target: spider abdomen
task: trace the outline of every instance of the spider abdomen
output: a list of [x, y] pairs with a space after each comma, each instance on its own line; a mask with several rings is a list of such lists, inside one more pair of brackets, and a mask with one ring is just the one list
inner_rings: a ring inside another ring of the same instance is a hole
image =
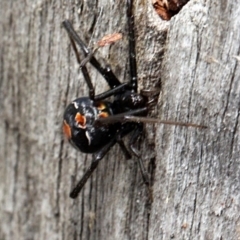
[[100, 118], [104, 118], [112, 115], [111, 106], [111, 102], [103, 101], [95, 103], [88, 97], [83, 97], [77, 99], [70, 103], [66, 109], [64, 114], [63, 129], [64, 134], [72, 145], [76, 148], [82, 152], [87, 153], [95, 153], [108, 143], [115, 135], [118, 128], [118, 124], [109, 124], [101, 126], [96, 126], [95, 121]]

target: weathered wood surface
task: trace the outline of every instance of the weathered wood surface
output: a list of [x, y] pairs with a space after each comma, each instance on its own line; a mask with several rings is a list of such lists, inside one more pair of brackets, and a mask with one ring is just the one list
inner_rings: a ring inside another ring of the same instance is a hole
[[[73, 200], [68, 197], [69, 192], [75, 181], [80, 178], [91, 160], [91, 156], [77, 152], [63, 139], [61, 131], [62, 114], [67, 103], [73, 99], [88, 93], [86, 85], [77, 70], [77, 64], [66, 33], [61, 26], [61, 21], [67, 18], [72, 21], [76, 30], [88, 43], [91, 37], [93, 42], [110, 33], [122, 31], [124, 39], [110, 47], [105, 47], [99, 50], [96, 56], [103, 62], [109, 62], [121, 81], [128, 81], [126, 21], [124, 1], [13, 1], [1, 0], [0, 5], [0, 70], [0, 105], [0, 200], [1, 204], [0, 219], [0, 239], [170, 239], [240, 239], [240, 155], [239, 125], [240, 87], [239, 47], [240, 43], [240, 0], [192, 0], [169, 22], [165, 22], [158, 18], [149, 1], [135, 1], [138, 65], [140, 88], [159, 86], [161, 79], [162, 87], [159, 103], [153, 111], [152, 116], [176, 121], [200, 123], [208, 126], [207, 130], [162, 125], [156, 126], [148, 125], [146, 135], [141, 147], [145, 165], [149, 168], [153, 183], [153, 203], [149, 203], [137, 164], [135, 160], [126, 161], [118, 147], [114, 147], [101, 163], [96, 172], [87, 184], [78, 199]], [[89, 66], [98, 93], [108, 89], [103, 79]], [[96, 18], [102, 7], [100, 18]]]

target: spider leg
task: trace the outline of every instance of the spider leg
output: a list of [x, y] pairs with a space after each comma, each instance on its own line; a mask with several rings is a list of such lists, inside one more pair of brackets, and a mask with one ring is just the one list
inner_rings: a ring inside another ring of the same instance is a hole
[[[93, 100], [94, 100], [95, 96], [95, 91], [92, 83], [87, 69], [86, 66], [82, 66], [81, 68], [82, 74], [83, 72], [84, 77], [89, 89], [89, 98]], [[81, 63], [79, 53], [78, 53], [76, 45], [74, 41], [69, 34], [71, 45], [72, 43], [72, 46], [76, 56], [78, 64], [80, 64]]]
[[120, 93], [126, 91], [126, 89], [129, 89], [129, 84], [127, 83], [122, 83], [122, 84], [118, 86], [103, 93], [99, 94], [95, 96], [95, 100], [98, 101], [102, 100], [109, 97]]
[[144, 166], [143, 162], [141, 158], [140, 153], [136, 148], [135, 146], [134, 146], [136, 142], [138, 142], [143, 132], [143, 125], [142, 123], [138, 123], [135, 128], [132, 134], [129, 144], [130, 149], [133, 154], [134, 155], [136, 156], [139, 164], [140, 169], [144, 183], [149, 187], [150, 181], [148, 173]]
[[[109, 66], [106, 66], [105, 68], [101, 66], [100, 62], [93, 56], [89, 59], [90, 62], [103, 77], [104, 77], [108, 84], [111, 89], [115, 88], [115, 87], [120, 85], [121, 83], [114, 74]], [[73, 28], [72, 24], [67, 20], [63, 21], [63, 26], [66, 30], [71, 39], [77, 43], [80, 47], [84, 53], [85, 57], [89, 55], [87, 54], [91, 54], [90, 50], [89, 50], [85, 44], [80, 38], [76, 32]]]
[[152, 189], [150, 185], [150, 180], [149, 175], [147, 171], [144, 166], [142, 159], [140, 155], [140, 153], [134, 146], [134, 145], [140, 138], [143, 132], [143, 125], [142, 123], [138, 123], [132, 134], [129, 144], [131, 152], [137, 157], [137, 160], [140, 167], [140, 169], [144, 184], [146, 185], [148, 193], [148, 197], [151, 203], [152, 201], [153, 203], [153, 196]]
[[[148, 107], [143, 107], [138, 109], [132, 110], [122, 113], [109, 116], [105, 118], [99, 118], [95, 120], [95, 124], [97, 125], [106, 124], [111, 124], [119, 122], [142, 122], [140, 121], [134, 121], [135, 118], [140, 119], [146, 119], [143, 117], [137, 117], [140, 116], [145, 115], [148, 111]], [[133, 120], [131, 118], [132, 116]]]
[[119, 145], [121, 149], [125, 156], [125, 157], [127, 160], [131, 158], [131, 155], [125, 145], [123, 141], [121, 136], [119, 135], [118, 139], [117, 137], [117, 142]]
[[99, 162], [107, 153], [110, 149], [116, 142], [116, 138], [113, 138], [111, 141], [95, 154], [93, 154], [93, 158], [92, 162], [90, 166], [85, 173], [81, 179], [77, 184], [75, 188], [70, 192], [70, 197], [72, 198], [76, 198], [83, 187], [89, 178], [97, 167]]
[[[131, 128], [129, 124], [129, 127], [123, 127], [111, 141], [95, 154], [93, 154], [93, 158], [92, 162], [90, 166], [87, 170], [84, 175], [81, 179], [77, 184], [75, 188], [70, 192], [70, 197], [72, 198], [76, 198], [83, 187], [89, 178], [97, 167], [100, 160], [105, 156], [112, 146], [113, 146], [117, 143], [118, 143], [126, 158], [127, 159], [131, 158], [131, 155], [122, 140], [122, 137], [126, 135], [130, 132], [132, 131], [132, 126]], [[142, 123], [136, 124], [134, 123], [135, 126], [137, 126], [134, 131], [130, 141], [130, 149], [133, 154], [138, 157], [138, 160], [143, 178], [146, 185], [149, 185], [149, 180], [147, 172], [145, 169], [141, 159], [140, 156], [139, 152], [134, 148], [134, 144], [139, 138], [142, 133], [143, 125]]]
[[130, 76], [131, 80], [130, 81], [132, 89], [135, 92], [137, 92], [138, 85], [137, 78], [137, 68], [136, 59], [135, 40], [134, 19], [133, 10], [133, 0], [127, 0], [127, 11], [128, 27], [129, 37], [128, 35], [129, 41], [129, 56], [130, 72]]

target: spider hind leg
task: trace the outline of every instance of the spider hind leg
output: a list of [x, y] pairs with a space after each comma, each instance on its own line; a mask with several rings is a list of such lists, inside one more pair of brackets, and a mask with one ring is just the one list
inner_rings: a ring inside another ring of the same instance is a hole
[[[66, 20], [62, 23], [70, 38], [74, 51], [78, 61], [79, 65], [81, 64], [80, 58], [75, 43], [81, 48], [86, 58], [91, 53], [90, 51], [74, 29], [70, 21]], [[112, 89], [120, 85], [121, 85], [121, 83], [112, 71], [108, 64], [106, 67], [102, 67], [99, 61], [92, 55], [89, 59], [89, 61], [95, 68], [104, 78], [108, 84], [111, 89]], [[91, 88], [92, 88], [89, 84], [88, 80], [90, 80], [90, 77], [89, 79], [85, 79], [90, 89]], [[81, 68], [85, 67], [86, 66], [81, 66]], [[85, 74], [84, 77], [86, 77]]]

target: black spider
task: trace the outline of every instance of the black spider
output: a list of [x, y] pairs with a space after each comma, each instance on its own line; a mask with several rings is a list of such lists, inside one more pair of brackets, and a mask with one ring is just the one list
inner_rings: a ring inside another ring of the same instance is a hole
[[[130, 82], [126, 83], [121, 83], [114, 74], [109, 67], [102, 67], [98, 61], [86, 46], [74, 30], [70, 22], [66, 19], [62, 24], [67, 31], [79, 64], [81, 64], [80, 58], [75, 43], [80, 46], [85, 56], [89, 61], [101, 74], [105, 79], [111, 89], [101, 94], [96, 95], [87, 69], [85, 65], [79, 65], [89, 89], [89, 96], [75, 99], [66, 109], [64, 115], [63, 130], [68, 139], [71, 144], [82, 152], [87, 153], [93, 153], [93, 158], [92, 163], [82, 178], [74, 189], [70, 193], [70, 198], [76, 198], [86, 182], [96, 168], [99, 162], [116, 142], [120, 147], [127, 159], [133, 154], [137, 157], [143, 178], [144, 183], [149, 187], [149, 179], [148, 174], [144, 167], [138, 150], [134, 148], [135, 143], [137, 142], [143, 131], [143, 122], [155, 122], [199, 127], [198, 125], [192, 124], [178, 123], [148, 118], [146, 117], [150, 109], [156, 102], [156, 96], [160, 93], [157, 89], [150, 91], [144, 90], [138, 93], [138, 86], [136, 64], [135, 44], [134, 23], [134, 17], [132, 12], [133, 4], [133, 0], [127, 0], [127, 20], [128, 18], [129, 43]], [[129, 151], [126, 147], [122, 139], [125, 135], [131, 133], [129, 145]], [[112, 96], [114, 97], [114, 101], [107, 101], [106, 99]]]

